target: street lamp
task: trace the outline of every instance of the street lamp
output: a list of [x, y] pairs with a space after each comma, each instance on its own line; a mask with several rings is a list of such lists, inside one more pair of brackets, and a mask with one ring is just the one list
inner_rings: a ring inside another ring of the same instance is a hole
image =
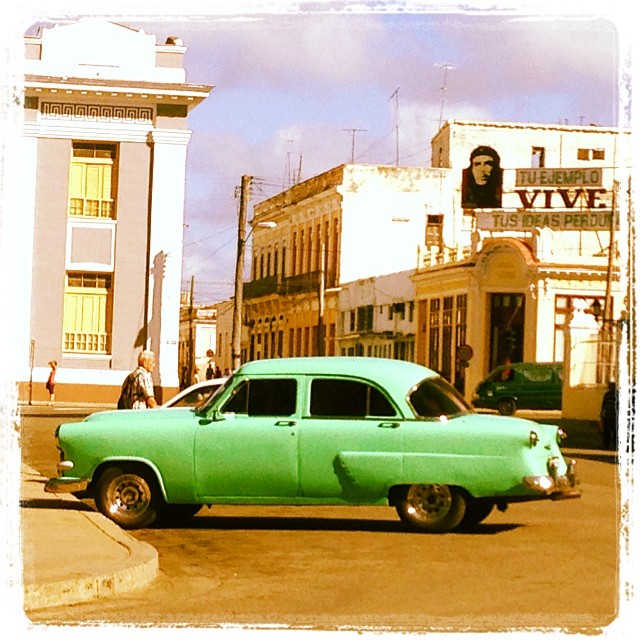
[[[252, 226], [248, 234], [245, 235], [246, 229], [246, 215], [245, 208], [241, 202], [239, 221], [236, 265], [234, 285], [235, 285], [232, 331], [232, 352], [233, 370], [239, 369], [241, 362], [241, 342], [242, 320], [243, 294], [244, 258], [245, 247], [248, 240], [255, 228], [275, 228], [278, 224], [273, 221], [258, 222]], [[245, 186], [243, 177], [243, 193]]]

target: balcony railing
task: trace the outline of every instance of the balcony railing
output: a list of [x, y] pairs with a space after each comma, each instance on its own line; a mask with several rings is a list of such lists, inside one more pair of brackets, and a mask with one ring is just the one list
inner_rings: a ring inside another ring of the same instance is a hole
[[244, 299], [248, 299], [255, 298], [277, 293], [278, 285], [278, 277], [274, 275], [244, 283], [243, 288], [243, 295]]
[[109, 334], [105, 333], [94, 333], [64, 332], [64, 351], [78, 353], [107, 354], [109, 346]]
[[318, 291], [320, 284], [320, 271], [314, 271], [284, 278], [281, 280], [278, 292], [281, 295], [290, 295], [300, 293], [306, 293], [314, 291]]
[[434, 246], [420, 246], [418, 254], [418, 269], [421, 269], [465, 260], [471, 255], [471, 251], [470, 247], [460, 245], [454, 248], [445, 247], [441, 250]]

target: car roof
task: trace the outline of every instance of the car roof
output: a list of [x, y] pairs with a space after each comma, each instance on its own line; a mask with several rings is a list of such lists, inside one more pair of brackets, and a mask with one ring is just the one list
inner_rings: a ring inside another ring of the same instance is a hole
[[346, 375], [374, 380], [385, 386], [394, 386], [401, 383], [407, 389], [425, 378], [437, 376], [435, 372], [421, 365], [406, 361], [372, 357], [344, 356], [326, 356], [324, 357], [306, 357], [278, 358], [252, 361], [245, 364], [236, 372], [241, 375], [284, 375], [288, 374], [297, 375]]

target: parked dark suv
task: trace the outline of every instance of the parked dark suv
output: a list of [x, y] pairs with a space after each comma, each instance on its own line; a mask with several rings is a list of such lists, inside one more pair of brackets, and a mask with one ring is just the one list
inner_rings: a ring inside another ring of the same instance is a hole
[[501, 415], [511, 415], [518, 409], [561, 409], [562, 403], [562, 375], [563, 365], [559, 363], [513, 363], [497, 367], [477, 388], [471, 403], [476, 407], [481, 408], [497, 409]]

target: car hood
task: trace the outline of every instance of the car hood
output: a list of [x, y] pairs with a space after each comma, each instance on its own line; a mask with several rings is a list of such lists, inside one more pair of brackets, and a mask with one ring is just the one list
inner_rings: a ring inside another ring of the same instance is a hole
[[170, 419], [174, 420], [182, 415], [187, 416], [194, 414], [194, 407], [167, 408], [161, 407], [147, 410], [119, 410], [105, 411], [94, 413], [88, 416], [83, 422], [101, 422], [105, 421], [121, 423], [134, 421], [137, 423], [148, 421], [156, 422], [161, 420]]

